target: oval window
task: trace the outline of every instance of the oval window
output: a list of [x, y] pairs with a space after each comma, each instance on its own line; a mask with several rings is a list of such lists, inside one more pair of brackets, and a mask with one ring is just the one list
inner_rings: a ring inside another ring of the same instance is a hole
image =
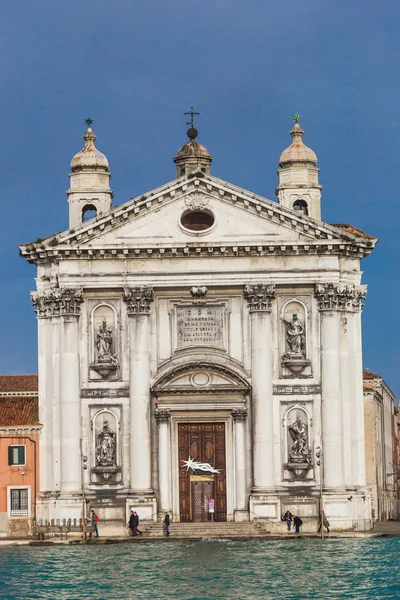
[[211, 212], [203, 210], [191, 210], [184, 213], [181, 218], [181, 223], [183, 227], [191, 231], [204, 231], [212, 227], [215, 220], [213, 215]]

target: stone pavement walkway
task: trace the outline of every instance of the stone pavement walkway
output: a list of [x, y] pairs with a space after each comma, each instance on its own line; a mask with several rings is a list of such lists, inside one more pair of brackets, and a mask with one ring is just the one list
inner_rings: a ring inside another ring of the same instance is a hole
[[[400, 521], [388, 521], [384, 522], [376, 523], [373, 530], [364, 532], [333, 532], [324, 535], [326, 539], [338, 539], [373, 538], [391, 536], [400, 537]], [[113, 537], [100, 537], [88, 543], [94, 545], [124, 543], [138, 543], [163, 542], [186, 541], [190, 540], [199, 542], [199, 538], [167, 537], [162, 538], [146, 537], [145, 535], [136, 537], [127, 536]], [[0, 548], [7, 546], [19, 546], [23, 545], [40, 546], [66, 545], [73, 544], [82, 544], [82, 540], [78, 537], [71, 537], [67, 540], [62, 540], [58, 537], [46, 539], [45, 541], [38, 541], [31, 538], [18, 538], [14, 537], [0, 538]], [[264, 536], [258, 536], [256, 539], [284, 540], [301, 538], [304, 539], [317, 539], [322, 536], [316, 533], [296, 534], [292, 532], [283, 535], [271, 534], [266, 533]], [[254, 538], [248, 537], [239, 538], [235, 537], [234, 540], [241, 541], [248, 541]], [[224, 536], [227, 540], [230, 536]]]

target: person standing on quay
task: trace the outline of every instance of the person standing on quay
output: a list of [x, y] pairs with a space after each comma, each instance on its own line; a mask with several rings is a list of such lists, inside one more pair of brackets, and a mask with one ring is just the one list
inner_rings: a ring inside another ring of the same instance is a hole
[[165, 513], [163, 524], [163, 532], [165, 536], [169, 536], [170, 534], [169, 529], [170, 521], [170, 517], [168, 513]]
[[135, 520], [134, 511], [131, 511], [130, 518], [129, 517], [128, 527], [130, 535], [135, 535], [134, 531], [135, 529]]
[[321, 518], [319, 522], [318, 533], [321, 533], [322, 528], [322, 524], [326, 529], [328, 534], [331, 531], [329, 530], [330, 524], [325, 514], [325, 511], [323, 511], [323, 519], [321, 524]]
[[133, 526], [134, 524], [133, 531], [133, 535], [137, 535], [138, 533], [142, 536], [142, 532], [138, 529], [139, 523], [139, 517], [137, 513], [138, 512], [133, 512]]
[[98, 528], [97, 522], [99, 521], [99, 518], [93, 509], [91, 512], [91, 523], [94, 529], [94, 534], [95, 532], [96, 537], [99, 537]]
[[287, 531], [290, 532], [291, 528], [292, 521], [293, 517], [292, 513], [290, 511], [286, 511], [286, 512], [283, 517], [283, 520], [286, 521], [287, 527]]
[[293, 522], [295, 527], [295, 531], [296, 533], [300, 533], [300, 528], [303, 523], [302, 519], [297, 515], [295, 516], [294, 517]]

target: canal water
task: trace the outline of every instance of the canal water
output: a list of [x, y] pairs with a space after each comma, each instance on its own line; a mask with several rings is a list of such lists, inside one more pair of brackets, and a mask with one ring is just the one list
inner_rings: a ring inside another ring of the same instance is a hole
[[64, 600], [94, 599], [98, 600], [127, 599], [169, 599], [212, 600], [283, 599], [287, 600], [308, 599], [400, 599], [400, 569], [399, 564], [400, 538], [376, 538], [372, 539], [303, 540], [234, 542], [222, 541], [120, 544], [106, 545], [37, 547], [17, 546], [0, 548], [0, 598], [24, 600], [39, 599]]

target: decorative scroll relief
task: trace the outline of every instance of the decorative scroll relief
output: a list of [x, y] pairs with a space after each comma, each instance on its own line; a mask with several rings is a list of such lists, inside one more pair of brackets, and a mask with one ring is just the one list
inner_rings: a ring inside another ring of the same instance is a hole
[[83, 290], [80, 288], [64, 288], [42, 293], [31, 293], [31, 300], [38, 318], [45, 318], [61, 316], [79, 316], [81, 307], [80, 306], [84, 299]]
[[315, 294], [318, 304], [319, 311], [328, 310], [351, 310], [356, 311], [361, 310], [367, 293], [367, 286], [362, 285], [358, 286], [330, 283], [324, 283], [315, 285]]
[[215, 306], [201, 305], [203, 306], [183, 307], [176, 306], [175, 310], [176, 316], [176, 345], [177, 349], [193, 346], [209, 346], [225, 348], [225, 316], [226, 310], [224, 306]]
[[128, 288], [124, 288], [124, 294], [123, 298], [126, 303], [127, 307], [128, 316], [143, 315], [143, 314], [148, 315], [150, 312], [150, 305], [153, 300], [153, 288], [145, 286], [144, 287]]

